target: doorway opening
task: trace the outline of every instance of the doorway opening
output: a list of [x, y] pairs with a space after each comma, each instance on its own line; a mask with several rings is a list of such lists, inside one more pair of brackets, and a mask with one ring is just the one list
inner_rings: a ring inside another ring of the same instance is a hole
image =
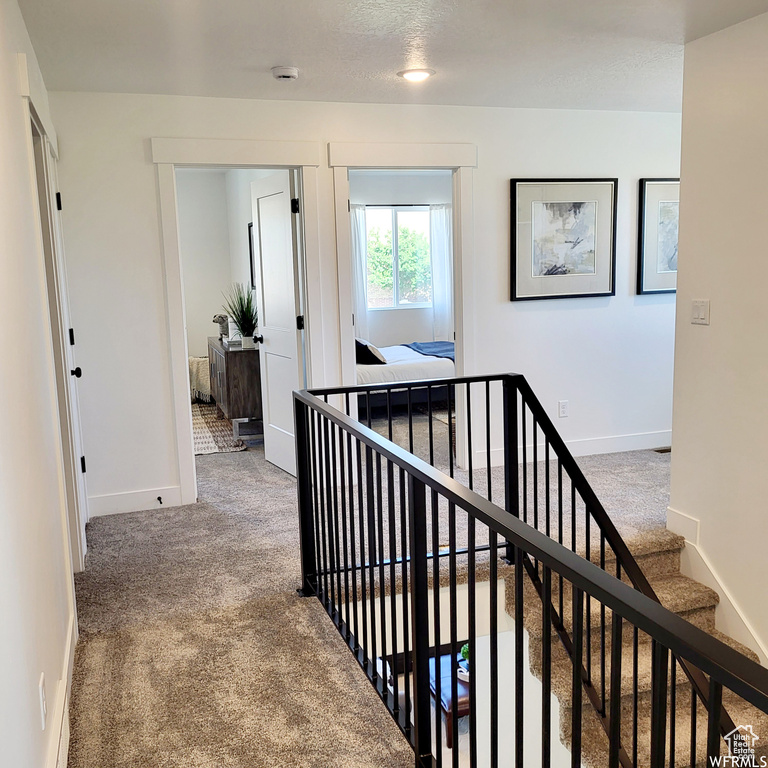
[[174, 169], [185, 339], [189, 378], [189, 408], [194, 455], [240, 451], [263, 444], [266, 459], [295, 474], [295, 452], [293, 444], [292, 390], [306, 386], [302, 240], [298, 201], [299, 175], [295, 170], [279, 168], [188, 166]]
[[356, 384], [370, 384], [452, 377], [456, 375], [454, 346], [455, 336], [453, 298], [453, 192], [452, 171], [443, 169], [383, 170], [351, 169], [349, 173], [351, 260]]

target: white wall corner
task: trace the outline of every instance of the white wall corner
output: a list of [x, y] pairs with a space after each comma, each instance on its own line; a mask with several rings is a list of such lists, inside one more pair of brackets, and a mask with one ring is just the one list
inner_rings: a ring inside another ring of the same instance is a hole
[[768, 646], [759, 635], [719, 575], [699, 544], [700, 520], [672, 508], [668, 506], [667, 521], [668, 529], [685, 537], [686, 544], [681, 553], [681, 573], [709, 587], [718, 593], [720, 601], [716, 609], [716, 628], [738, 641], [758, 654], [761, 664], [768, 667]]
[[18, 63], [19, 87], [19, 96], [28, 98], [31, 96], [28, 65], [27, 57], [25, 53], [17, 53]]
[[[182, 494], [180, 486], [169, 487], [94, 496], [89, 496], [89, 509], [91, 518], [100, 516], [179, 506], [182, 504]], [[157, 498], [162, 497], [162, 504]]]

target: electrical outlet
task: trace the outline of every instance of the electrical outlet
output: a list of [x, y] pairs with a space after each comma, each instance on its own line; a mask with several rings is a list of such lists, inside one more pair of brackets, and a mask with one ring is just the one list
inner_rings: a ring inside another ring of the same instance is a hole
[[558, 403], [558, 418], [565, 418], [569, 416], [569, 401], [565, 400], [559, 400]]
[[39, 681], [39, 698], [41, 717], [41, 722], [42, 730], [45, 732], [47, 716], [47, 707], [45, 685], [45, 676], [42, 672]]

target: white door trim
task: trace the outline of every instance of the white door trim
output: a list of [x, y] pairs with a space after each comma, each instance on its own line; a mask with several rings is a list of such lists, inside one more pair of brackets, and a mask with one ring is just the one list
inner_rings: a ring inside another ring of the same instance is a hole
[[473, 169], [477, 164], [477, 146], [470, 144], [441, 144], [329, 143], [329, 164], [333, 167], [336, 233], [339, 330], [341, 349], [341, 382], [344, 387], [356, 384], [355, 366], [351, 263], [351, 241], [348, 204], [349, 200], [348, 169], [355, 168], [448, 169], [453, 171], [454, 281], [454, 310], [456, 337], [456, 372], [458, 376], [470, 375], [474, 370], [474, 319], [470, 306], [474, 281], [473, 271], [474, 259]]
[[[175, 167], [179, 165], [280, 168], [294, 168], [300, 172], [303, 208], [306, 309], [306, 328], [322, 328], [320, 266], [317, 167], [320, 163], [321, 149], [318, 143], [308, 142], [256, 141], [246, 140], [152, 138], [151, 143], [153, 161], [157, 167], [168, 333], [169, 357], [181, 504], [195, 503], [197, 492], [191, 417], [189, 403], [187, 350], [183, 285], [179, 241]], [[313, 363], [324, 360], [322, 334], [317, 333], [309, 350], [308, 371], [313, 384], [312, 371], [317, 375], [323, 365], [315, 368]]]

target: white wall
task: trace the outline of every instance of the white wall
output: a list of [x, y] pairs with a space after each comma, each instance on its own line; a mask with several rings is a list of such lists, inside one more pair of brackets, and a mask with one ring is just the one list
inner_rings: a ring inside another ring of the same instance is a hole
[[[674, 425], [670, 527], [685, 534], [699, 548], [723, 587], [742, 611], [765, 650], [768, 639], [768, 605], [765, 600], [766, 564], [764, 544], [768, 536], [765, 477], [768, 460], [768, 409], [764, 403], [768, 375], [768, 346], [764, 313], [768, 264], [764, 231], [765, 211], [768, 206], [768, 154], [764, 151], [768, 106], [768, 15], [764, 15], [687, 45], [685, 58], [679, 278], [675, 360]], [[690, 325], [691, 300], [711, 300], [711, 326]]]
[[[0, 436], [0, 741], [3, 765], [35, 768], [55, 765], [71, 666], [72, 639], [74, 631], [74, 603], [59, 445], [54, 372], [36, 197], [32, 181], [28, 140], [30, 131], [21, 94], [17, 53], [26, 53], [34, 103], [50, 129], [45, 90], [16, 0], [0, 0], [0, 169], [0, 265], [0, 322], [5, 330], [3, 345], [3, 374], [0, 378], [0, 402], [4, 403]], [[44, 672], [49, 713], [45, 732], [41, 728], [37, 680]]]
[[248, 241], [248, 224], [253, 222], [251, 198], [251, 182], [274, 174], [275, 170], [245, 169], [232, 169], [226, 172], [226, 188], [229, 223], [230, 259], [232, 282], [239, 282], [247, 285], [251, 285], [251, 276], [250, 253]]
[[[73, 306], [83, 325], [94, 328], [82, 339], [84, 362], [94, 369], [84, 401], [86, 439], [99, 449], [89, 474], [100, 493], [117, 493], [178, 484], [178, 471], [173, 459], [173, 429], [155, 169], [149, 155], [149, 139], [154, 136], [330, 141], [415, 142], [470, 142], [478, 146], [479, 165], [474, 174], [474, 252], [468, 258], [475, 277], [470, 288], [477, 337], [469, 339], [469, 373], [511, 370], [525, 373], [551, 413], [558, 399], [570, 400], [570, 418], [557, 421], [566, 439], [580, 452], [670, 443], [674, 296], [634, 296], [638, 178], [645, 176], [677, 176], [679, 164], [680, 115], [619, 112], [555, 111], [423, 106], [281, 102], [112, 94], [52, 93], [52, 106], [63, 145], [60, 182], [73, 212], [67, 226]], [[509, 178], [524, 177], [619, 177], [617, 296], [608, 298], [510, 303], [509, 298]], [[325, 336], [326, 372], [313, 371], [316, 385], [339, 381], [338, 320], [332, 173], [322, 165], [318, 170], [321, 264], [320, 284], [312, 287], [322, 295], [322, 311], [312, 319], [313, 331]], [[101, 322], [116, 311], [120, 318], [121, 344], [101, 343]], [[135, 359], [142, 360], [142, 377], [133, 376]]]
[[211, 321], [214, 315], [223, 311], [224, 293], [230, 290], [232, 282], [230, 258], [230, 238], [227, 199], [226, 171], [194, 169], [177, 169], [176, 174], [179, 232], [185, 304], [188, 351], [190, 356], [208, 357], [207, 338], [218, 334], [218, 326]]
[[[452, 202], [452, 171], [399, 170], [395, 171], [369, 170], [352, 170], [349, 174], [350, 203], [365, 205], [382, 205], [443, 204]], [[432, 308], [406, 308], [400, 309], [373, 310], [368, 313], [369, 340], [377, 346], [386, 346], [417, 341], [430, 341], [434, 340]]]

